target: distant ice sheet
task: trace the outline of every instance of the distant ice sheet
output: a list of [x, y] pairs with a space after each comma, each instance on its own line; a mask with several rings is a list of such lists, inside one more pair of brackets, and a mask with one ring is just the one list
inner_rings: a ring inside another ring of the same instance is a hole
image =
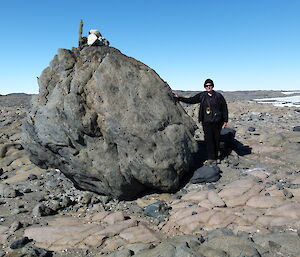
[[280, 92], [283, 94], [288, 95], [295, 94], [299, 93], [300, 95], [300, 91], [288, 91], [284, 92]]
[[[252, 100], [258, 103], [267, 103], [272, 104], [275, 106], [283, 107], [286, 106], [286, 107], [299, 106], [300, 108], [300, 95], [295, 95], [297, 96], [292, 96], [280, 97], [270, 98], [254, 99]], [[299, 92], [295, 92], [293, 93], [297, 93]], [[289, 95], [288, 93], [287, 95]]]

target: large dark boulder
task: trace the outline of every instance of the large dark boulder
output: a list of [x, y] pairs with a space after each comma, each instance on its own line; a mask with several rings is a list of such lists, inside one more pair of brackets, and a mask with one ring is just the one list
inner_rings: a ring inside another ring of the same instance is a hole
[[79, 188], [122, 199], [132, 198], [144, 190], [151, 189], [166, 191], [174, 191], [179, 188], [182, 176], [193, 169], [197, 145], [193, 138], [195, 125], [178, 103], [173, 100], [171, 89], [158, 75], [155, 71], [139, 61], [124, 55], [117, 49], [105, 46], [99, 47], [93, 46], [84, 48], [80, 51], [76, 49], [70, 50], [60, 49], [50, 64], [42, 73], [39, 79], [39, 94], [32, 100], [33, 106], [28, 116], [23, 123], [23, 133], [22, 140], [24, 148], [28, 150], [32, 161], [42, 167], [59, 168]]

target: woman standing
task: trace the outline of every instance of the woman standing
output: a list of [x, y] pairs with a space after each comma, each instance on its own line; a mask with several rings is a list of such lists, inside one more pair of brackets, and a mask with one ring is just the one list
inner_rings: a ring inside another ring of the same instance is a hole
[[213, 90], [214, 84], [211, 79], [206, 79], [204, 85], [205, 91], [199, 93], [189, 98], [181, 97], [175, 94], [174, 93], [174, 97], [178, 100], [185, 103], [192, 104], [200, 103], [199, 114], [198, 119], [202, 124], [203, 129], [204, 133], [204, 139], [206, 144], [207, 150], [208, 159], [205, 164], [216, 164], [219, 156], [220, 134], [222, 127], [226, 127], [228, 122], [228, 110], [226, 101], [222, 94]]

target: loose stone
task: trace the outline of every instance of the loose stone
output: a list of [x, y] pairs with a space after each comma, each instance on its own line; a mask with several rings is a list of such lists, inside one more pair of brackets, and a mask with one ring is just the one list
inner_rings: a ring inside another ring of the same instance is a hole
[[19, 249], [23, 247], [28, 243], [31, 241], [28, 237], [23, 237], [23, 238], [13, 241], [11, 245], [10, 246], [11, 249]]

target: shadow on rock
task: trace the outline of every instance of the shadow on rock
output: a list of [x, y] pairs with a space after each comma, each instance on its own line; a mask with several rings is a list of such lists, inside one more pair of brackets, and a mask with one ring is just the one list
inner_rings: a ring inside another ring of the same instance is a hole
[[240, 156], [251, 154], [252, 150], [252, 148], [248, 146], [243, 144], [237, 140], [235, 138], [236, 131], [234, 129], [228, 128], [223, 128], [221, 131], [220, 145], [221, 153], [221, 159], [223, 159], [227, 157], [231, 154], [232, 151], [234, 151]]
[[239, 156], [242, 156], [247, 155], [252, 153], [252, 148], [246, 145], [243, 145], [242, 143], [235, 139], [235, 145], [233, 149]]
[[[189, 173], [183, 178], [182, 183], [182, 188], [188, 183], [209, 183], [218, 181], [221, 177], [222, 172], [218, 166], [214, 165], [204, 165], [204, 161], [208, 158], [207, 157], [206, 143], [202, 140], [198, 140], [198, 151], [197, 156], [200, 156], [196, 159], [194, 171]], [[223, 128], [221, 132], [220, 145], [220, 159], [223, 160], [229, 157], [233, 150], [240, 156], [251, 154], [252, 148], [248, 146], [243, 144], [235, 139], [236, 131], [230, 128]]]

